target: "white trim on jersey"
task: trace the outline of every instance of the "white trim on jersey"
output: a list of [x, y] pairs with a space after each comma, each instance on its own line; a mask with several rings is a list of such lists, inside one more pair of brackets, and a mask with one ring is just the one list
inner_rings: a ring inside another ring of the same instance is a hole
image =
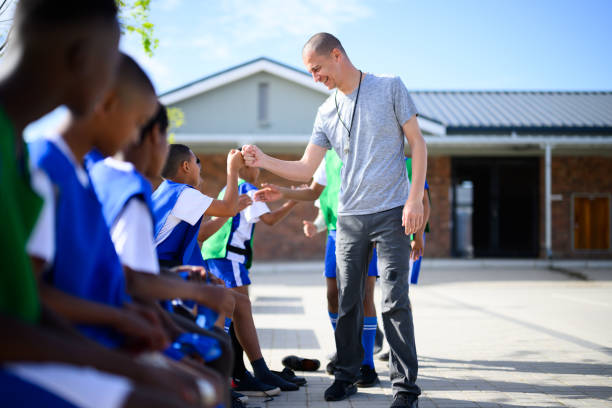
[[199, 190], [191, 188], [185, 188], [179, 196], [171, 212], [168, 216], [164, 225], [161, 229], [155, 240], [156, 246], [163, 242], [171, 233], [178, 224], [182, 221], [186, 221], [192, 226], [196, 224], [213, 202], [212, 198], [201, 193]]

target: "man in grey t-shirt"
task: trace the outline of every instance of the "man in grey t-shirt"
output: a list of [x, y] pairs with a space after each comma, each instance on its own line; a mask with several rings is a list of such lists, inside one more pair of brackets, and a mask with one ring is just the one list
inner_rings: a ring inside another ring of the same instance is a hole
[[[416, 119], [417, 111], [400, 78], [365, 74], [353, 66], [339, 41], [332, 34], [320, 33], [313, 36], [303, 48], [303, 61], [316, 82], [322, 82], [330, 89], [337, 89], [319, 108], [310, 141], [300, 161], [282, 161], [266, 155], [256, 146], [249, 145], [242, 148], [246, 165], [261, 167], [290, 180], [309, 181], [328, 149], [333, 148], [344, 162], [338, 209], [336, 254], [338, 271], [339, 307], [335, 336], [338, 359], [334, 383], [325, 392], [325, 400], [342, 400], [357, 391], [353, 384], [359, 372], [363, 351], [360, 341], [362, 328], [364, 285], [371, 246], [377, 244], [379, 270], [383, 293], [382, 315], [385, 331], [390, 347], [390, 373], [394, 394], [393, 407], [417, 407], [420, 390], [416, 383], [418, 367], [411, 308], [408, 296], [408, 285], [410, 234], [416, 232], [423, 224], [423, 197], [427, 156], [426, 146]], [[409, 186], [404, 159], [404, 137], [408, 140], [412, 152], [413, 188]], [[254, 198], [265, 200], [267, 191], [263, 188]]]

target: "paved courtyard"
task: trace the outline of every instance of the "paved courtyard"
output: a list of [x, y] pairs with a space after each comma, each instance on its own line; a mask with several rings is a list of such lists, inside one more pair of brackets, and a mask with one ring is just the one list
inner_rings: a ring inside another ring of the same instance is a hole
[[[592, 280], [578, 280], [562, 273], [527, 269], [431, 269], [424, 263], [420, 285], [410, 287], [414, 314], [420, 366], [418, 383], [423, 390], [420, 407], [612, 407], [612, 271], [585, 272]], [[324, 281], [318, 264], [304, 264], [289, 269], [280, 264], [261, 264], [253, 269], [251, 292], [254, 314], [265, 358], [274, 369], [281, 369], [281, 359], [288, 354], [318, 358], [322, 363], [322, 369], [314, 373], [297, 373], [307, 378], [308, 385], [295, 392], [285, 392], [271, 401], [250, 397], [249, 407], [388, 407], [392, 401], [386, 363], [376, 360], [376, 368], [382, 380], [381, 387], [362, 390], [346, 401], [326, 403], [322, 393], [333, 380], [323, 371], [327, 358], [334, 350], [332, 332], [325, 305]]]

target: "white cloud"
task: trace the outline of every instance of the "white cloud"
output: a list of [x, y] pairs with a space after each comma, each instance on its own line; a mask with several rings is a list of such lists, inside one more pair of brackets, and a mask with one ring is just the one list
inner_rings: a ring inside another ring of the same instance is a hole
[[182, 0], [160, 0], [162, 1], [157, 1], [154, 6], [155, 7], [163, 11], [173, 11], [179, 7], [183, 2]]
[[281, 38], [288, 35], [295, 37], [305, 37], [319, 31], [337, 32], [340, 25], [354, 22], [369, 16], [373, 12], [359, 0], [327, 0], [323, 2], [312, 0], [263, 0], [254, 2], [249, 0], [229, 0], [224, 3], [224, 14], [221, 18], [224, 26], [231, 27], [234, 39], [241, 43], [253, 43], [264, 39]]

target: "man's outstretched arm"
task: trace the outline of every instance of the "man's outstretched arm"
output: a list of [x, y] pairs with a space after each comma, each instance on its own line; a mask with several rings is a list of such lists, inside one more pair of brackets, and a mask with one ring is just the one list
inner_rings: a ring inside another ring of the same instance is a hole
[[304, 182], [310, 181], [316, 169], [323, 159], [327, 150], [323, 147], [309, 143], [305, 150], [303, 157], [297, 161], [290, 161], [280, 160], [267, 155], [254, 145], [247, 145], [243, 147], [242, 151], [246, 166], [263, 168], [279, 176], [289, 180]]

